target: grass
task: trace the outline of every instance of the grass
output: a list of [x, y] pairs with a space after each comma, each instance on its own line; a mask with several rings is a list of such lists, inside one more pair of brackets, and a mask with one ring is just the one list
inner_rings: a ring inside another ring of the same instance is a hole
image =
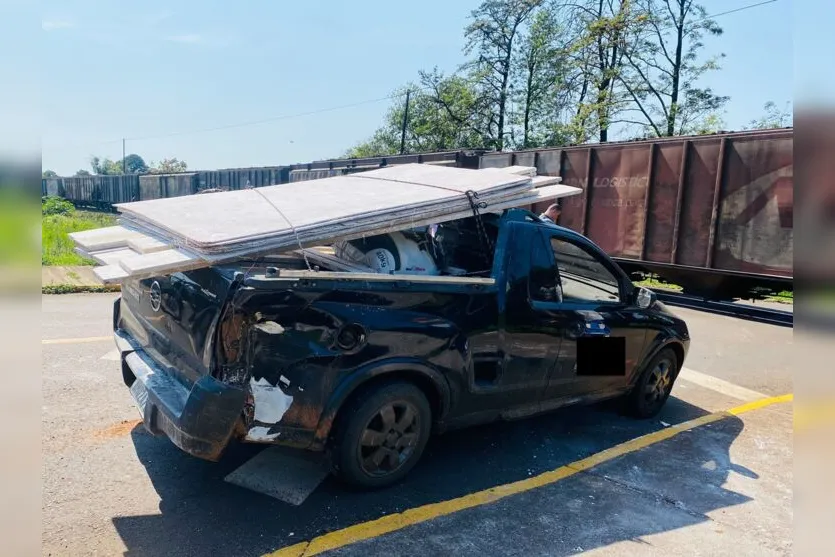
[[683, 292], [683, 287], [672, 283], [668, 283], [658, 279], [657, 277], [651, 276], [640, 281], [633, 281], [633, 285], [653, 289], [654, 288], [676, 292]]
[[[641, 281], [632, 281], [635, 286], [681, 293], [684, 288], [676, 284], [666, 282], [654, 275], [650, 275]], [[793, 291], [785, 290], [778, 292], [767, 289], [755, 289], [756, 299], [761, 299], [765, 301], [772, 302], [791, 304], [793, 303]]]
[[42, 294], [60, 294], [83, 293], [97, 293], [120, 292], [120, 285], [116, 284], [102, 285], [80, 285], [60, 284], [42, 285]]
[[76, 210], [62, 214], [44, 215], [42, 219], [42, 265], [55, 266], [95, 265], [94, 261], [82, 257], [74, 252], [75, 245], [69, 237], [69, 233], [114, 225], [116, 225], [116, 215]]
[[766, 301], [782, 303], [793, 303], [793, 291], [782, 291], [770, 296], [765, 298]]

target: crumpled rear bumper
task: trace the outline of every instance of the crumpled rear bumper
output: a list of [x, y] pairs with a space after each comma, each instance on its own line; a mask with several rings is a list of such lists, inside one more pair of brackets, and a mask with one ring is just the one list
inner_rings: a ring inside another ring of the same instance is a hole
[[243, 410], [246, 395], [242, 389], [227, 385], [210, 376], [204, 376], [189, 387], [182, 383], [145, 353], [128, 333], [121, 329], [115, 329], [114, 337], [120, 353], [123, 378], [130, 390], [147, 430], [156, 435], [165, 435], [178, 447], [191, 455], [208, 460], [218, 460], [229, 441]]

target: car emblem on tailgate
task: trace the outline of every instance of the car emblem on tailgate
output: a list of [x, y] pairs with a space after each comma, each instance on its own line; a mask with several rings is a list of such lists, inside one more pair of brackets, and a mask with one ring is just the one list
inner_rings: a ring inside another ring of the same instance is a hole
[[158, 282], [154, 281], [150, 289], [149, 298], [151, 307], [154, 312], [159, 311], [161, 306], [161, 288]]

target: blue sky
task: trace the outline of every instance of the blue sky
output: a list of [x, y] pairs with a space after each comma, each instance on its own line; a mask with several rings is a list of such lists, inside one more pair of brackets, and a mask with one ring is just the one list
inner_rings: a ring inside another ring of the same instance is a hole
[[[383, 97], [432, 66], [451, 72], [462, 62], [463, 30], [468, 14], [479, 0], [400, 2], [369, 0], [350, 2], [254, 0], [246, 2], [202, 0], [123, 2], [51, 0], [41, 2], [41, 20], [40, 113], [43, 166], [66, 175], [88, 166], [92, 154], [114, 158], [121, 157], [121, 137], [140, 138], [211, 128], [345, 105]], [[186, 133], [161, 138], [128, 140], [127, 150], [152, 161], [167, 157], [179, 157], [195, 169], [288, 164], [338, 156], [347, 148], [369, 135], [380, 123], [389, 103], [384, 101], [324, 113], [210, 132]], [[716, 19], [726, 31], [721, 37], [707, 39], [705, 55], [726, 53], [722, 70], [706, 78], [703, 83], [731, 97], [725, 117], [729, 129], [737, 128], [761, 114], [763, 104], [771, 99], [782, 106], [793, 97], [795, 85], [792, 81], [793, 48], [791, 0], [781, 0]], [[756, 2], [752, 0], [703, 0], [709, 13], [723, 12]]]

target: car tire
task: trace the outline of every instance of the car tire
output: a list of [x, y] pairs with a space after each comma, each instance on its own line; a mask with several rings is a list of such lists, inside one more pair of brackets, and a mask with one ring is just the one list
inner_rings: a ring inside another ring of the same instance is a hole
[[407, 382], [394, 382], [375, 386], [354, 397], [341, 411], [331, 443], [331, 463], [334, 474], [347, 483], [360, 488], [371, 489], [386, 487], [402, 479], [414, 466], [422, 455], [430, 435], [432, 422], [432, 412], [427, 398], [417, 386]]
[[664, 348], [648, 364], [631, 391], [624, 399], [624, 411], [631, 416], [641, 419], [651, 418], [657, 415], [668, 399], [679, 370], [677, 357], [672, 349]]

